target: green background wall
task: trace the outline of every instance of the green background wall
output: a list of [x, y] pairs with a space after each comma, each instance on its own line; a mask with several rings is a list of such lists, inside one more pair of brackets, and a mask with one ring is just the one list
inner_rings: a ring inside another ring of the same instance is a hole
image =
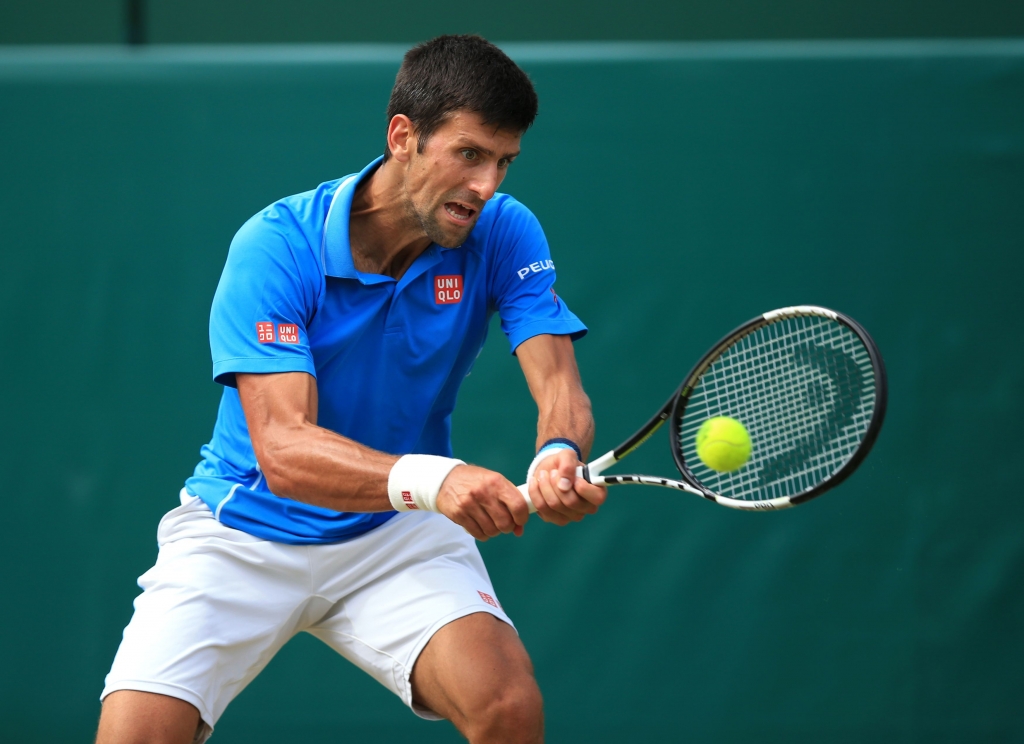
[[1024, 4], [1017, 0], [707, 0], [519, 0], [514, 3], [439, 4], [412, 0], [392, 0], [386, 4], [337, 0], [0, 0], [0, 44], [116, 43], [125, 39], [129, 3], [141, 2], [144, 36], [153, 43], [375, 42], [414, 42], [442, 33], [480, 33], [499, 40], [594, 40], [598, 39], [671, 40], [914, 37], [1000, 37], [1024, 35]]
[[[504, 187], [534, 209], [547, 229], [559, 270], [559, 292], [593, 330], [576, 348], [598, 422], [597, 448], [612, 447], [664, 399], [699, 353], [734, 325], [773, 306], [809, 302], [842, 308], [871, 329], [888, 361], [892, 395], [886, 428], [864, 467], [835, 493], [789, 513], [747, 515], [645, 489], [619, 488], [599, 516], [562, 530], [532, 521], [524, 538], [501, 537], [482, 546], [498, 592], [534, 657], [546, 698], [551, 742], [1024, 742], [1019, 691], [1024, 688], [1024, 504], [1018, 479], [1024, 394], [1020, 283], [1024, 266], [1024, 42], [957, 42], [509, 45], [539, 87], [542, 113]], [[134, 581], [156, 557], [155, 531], [211, 431], [220, 389], [210, 381], [206, 316], [229, 240], [244, 219], [274, 199], [358, 169], [381, 150], [385, 104], [401, 47], [340, 47], [312, 49], [0, 50], [0, 312], [6, 331], [0, 358], [0, 491], [3, 495], [0, 741], [56, 743], [88, 741], [98, 713], [97, 697], [137, 591]], [[295, 639], [229, 709], [217, 728], [216, 742], [457, 741], [450, 725], [417, 721], [395, 698], [307, 636]], [[495, 332], [461, 396], [454, 434], [457, 455], [519, 478], [531, 456], [535, 411], [501, 332]], [[634, 456], [636, 468], [672, 471], [666, 445], [656, 441]]]

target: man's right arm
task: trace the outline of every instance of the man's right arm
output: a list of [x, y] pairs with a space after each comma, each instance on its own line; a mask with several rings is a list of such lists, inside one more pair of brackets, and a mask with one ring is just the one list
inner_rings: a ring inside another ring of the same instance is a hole
[[[272, 374], [236, 374], [236, 382], [256, 457], [269, 488], [274, 494], [337, 511], [362, 512], [381, 512], [393, 509], [388, 494], [388, 476], [399, 457], [374, 450], [317, 425], [318, 396], [315, 379], [304, 371]], [[437, 499], [437, 510], [463, 527], [479, 541], [510, 531], [520, 535], [529, 515], [525, 502], [516, 487], [498, 473], [470, 465], [458, 465], [445, 478]]]

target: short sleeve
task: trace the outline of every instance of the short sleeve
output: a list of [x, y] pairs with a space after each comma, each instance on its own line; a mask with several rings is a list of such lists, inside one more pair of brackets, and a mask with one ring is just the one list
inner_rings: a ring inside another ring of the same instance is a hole
[[556, 272], [547, 241], [539, 222], [530, 209], [507, 196], [494, 225], [493, 236], [499, 243], [492, 281], [493, 298], [501, 320], [501, 326], [510, 343], [512, 352], [523, 342], [534, 336], [543, 334], [570, 335], [574, 341], [586, 334], [587, 328], [569, 309], [563, 299], [555, 293]]
[[235, 373], [252, 373], [306, 372], [316, 376], [307, 333], [307, 325], [313, 317], [321, 287], [321, 273], [313, 253], [302, 235], [290, 235], [278, 224], [271, 223], [262, 215], [257, 215], [244, 225], [235, 236], [214, 298], [210, 320], [210, 338], [214, 381], [236, 388]]

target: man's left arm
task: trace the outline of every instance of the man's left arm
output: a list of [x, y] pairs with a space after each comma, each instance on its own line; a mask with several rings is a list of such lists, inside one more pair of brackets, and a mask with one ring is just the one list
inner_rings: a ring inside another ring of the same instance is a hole
[[[571, 339], [566, 335], [537, 335], [517, 346], [516, 353], [539, 412], [537, 444], [538, 449], [551, 439], [567, 439], [579, 446], [581, 459], [586, 460], [593, 442], [594, 422], [589, 399], [583, 390]], [[582, 464], [573, 448], [549, 449], [551, 455], [540, 460], [528, 485], [531, 498], [540, 516], [546, 521], [563, 526], [569, 522], [581, 520], [585, 515], [595, 513], [607, 496], [607, 487], [593, 485], [576, 475], [576, 468]]]

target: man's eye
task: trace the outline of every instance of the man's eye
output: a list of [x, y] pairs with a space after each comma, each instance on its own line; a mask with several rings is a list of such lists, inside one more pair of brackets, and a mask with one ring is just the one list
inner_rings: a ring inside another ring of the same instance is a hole
[[475, 160], [477, 156], [476, 151], [469, 149], [465, 149], [461, 151], [466, 160]]
[[498, 167], [502, 169], [506, 168], [510, 165], [511, 160], [507, 158], [501, 158], [498, 162]]

